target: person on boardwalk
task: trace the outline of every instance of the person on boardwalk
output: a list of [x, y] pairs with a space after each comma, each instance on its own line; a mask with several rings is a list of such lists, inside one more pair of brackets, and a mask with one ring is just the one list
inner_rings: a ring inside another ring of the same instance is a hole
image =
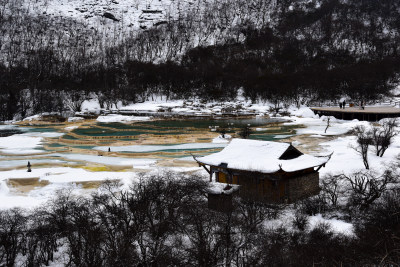
[[345, 104], [345, 98], [343, 97], [339, 100], [339, 105], [341, 110], [343, 108], [344, 110]]
[[345, 109], [346, 101], [344, 99], [343, 104], [343, 109]]

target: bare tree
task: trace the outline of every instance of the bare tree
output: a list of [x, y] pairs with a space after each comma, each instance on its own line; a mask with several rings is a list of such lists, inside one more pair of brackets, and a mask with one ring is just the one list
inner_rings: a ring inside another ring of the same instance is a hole
[[13, 210], [0, 211], [0, 266], [14, 266], [15, 261], [19, 251], [23, 245], [23, 240], [24, 232], [26, 228], [26, 217], [22, 213], [21, 209], [11, 209]]
[[70, 110], [74, 112], [78, 112], [81, 111], [81, 106], [85, 99], [85, 97], [84, 92], [77, 91], [74, 91], [70, 92], [69, 96], [66, 97], [65, 102], [66, 100], [66, 105]]
[[372, 132], [372, 142], [375, 147], [376, 151], [376, 155], [382, 157], [387, 149], [390, 145], [392, 143], [393, 137], [397, 135], [399, 131], [395, 130], [398, 125], [397, 119], [395, 117], [394, 119], [390, 119], [386, 120], [383, 122], [382, 127], [373, 127]]
[[325, 134], [327, 130], [330, 126], [330, 124], [331, 116], [328, 116], [326, 122], [327, 120], [327, 124], [324, 132]]
[[238, 134], [241, 138], [245, 139], [249, 138], [249, 137], [252, 133], [252, 131], [250, 127], [251, 126], [244, 126], [240, 131]]
[[324, 198], [326, 200], [331, 203], [332, 206], [337, 206], [339, 196], [343, 193], [343, 189], [341, 183], [341, 181], [343, 181], [342, 177], [339, 175], [328, 175], [322, 180], [321, 187], [321, 191]]
[[363, 210], [367, 209], [373, 202], [380, 198], [383, 193], [386, 192], [388, 185], [396, 182], [396, 178], [391, 170], [386, 170], [380, 177], [376, 173], [369, 171], [362, 171], [349, 175], [341, 174], [342, 178], [346, 180], [350, 186], [351, 190], [351, 204], [358, 206]]
[[361, 155], [364, 165], [366, 169], [369, 169], [368, 154], [368, 150], [369, 146], [372, 142], [372, 138], [371, 133], [370, 131], [366, 130], [365, 126], [361, 125], [357, 125], [353, 130], [357, 138], [357, 144], [358, 146], [352, 148]]

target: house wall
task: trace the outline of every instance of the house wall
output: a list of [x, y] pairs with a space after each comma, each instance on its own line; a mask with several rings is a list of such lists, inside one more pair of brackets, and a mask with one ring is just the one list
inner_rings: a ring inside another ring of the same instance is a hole
[[293, 202], [299, 199], [305, 198], [314, 195], [318, 194], [320, 190], [319, 185], [319, 174], [318, 172], [314, 172], [312, 173], [306, 174], [298, 177], [292, 178], [287, 180], [287, 186], [288, 198], [289, 202]]
[[[293, 173], [277, 173], [272, 177], [268, 177], [276, 180], [266, 179], [263, 174], [257, 173], [243, 173], [243, 175], [234, 175], [231, 183], [241, 185], [240, 194], [242, 197], [251, 198], [259, 201], [274, 202], [293, 202], [297, 200], [317, 194], [320, 190], [319, 185], [319, 173], [314, 171], [312, 168]], [[228, 183], [228, 175], [221, 172], [216, 172], [216, 181], [222, 183]]]
[[243, 197], [248, 198], [259, 201], [272, 202], [270, 203], [281, 202], [282, 197], [284, 197], [285, 193], [285, 181], [272, 181], [268, 179], [258, 178], [260, 177], [239, 176], [239, 183], [241, 186], [240, 191], [240, 195]]
[[[216, 175], [216, 181], [222, 183], [229, 183], [228, 180], [228, 175], [222, 172], [217, 172]], [[237, 175], [233, 175], [231, 184], [238, 184], [238, 177]]]

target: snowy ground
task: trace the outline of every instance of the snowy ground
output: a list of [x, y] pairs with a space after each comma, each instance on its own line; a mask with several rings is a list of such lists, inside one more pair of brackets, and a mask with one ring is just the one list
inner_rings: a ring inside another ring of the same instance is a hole
[[[327, 117], [323, 116], [320, 118], [307, 108], [303, 108], [293, 113], [301, 116], [299, 117], [289, 117], [293, 121], [284, 125], [303, 125], [307, 127], [295, 130], [297, 135], [309, 135], [314, 138], [319, 139], [319, 146], [325, 150], [318, 155], [326, 155], [333, 152], [331, 159], [326, 166], [319, 171], [322, 178], [327, 173], [336, 174], [346, 173], [346, 174], [365, 169], [360, 155], [354, 149], [357, 145], [355, 136], [345, 134], [358, 125], [362, 125], [368, 128], [371, 124], [368, 122], [355, 120], [351, 121], [345, 120], [339, 120], [331, 118], [329, 127], [325, 134], [325, 129], [327, 125]], [[376, 156], [371, 146], [368, 155], [371, 169], [375, 169], [378, 173], [386, 165], [396, 159], [396, 156], [400, 154], [400, 136], [396, 136], [392, 144], [385, 153], [383, 157]], [[338, 136], [332, 140], [324, 142], [324, 138], [334, 137]], [[295, 145], [301, 145], [298, 141]]]
[[2, 153], [9, 154], [32, 154], [45, 153], [45, 151], [41, 150], [43, 151], [36, 149], [41, 147], [42, 138], [41, 137], [37, 137], [18, 135], [14, 135], [12, 136], [4, 137], [0, 138], [0, 150]]
[[[191, 101], [177, 100], [171, 100], [165, 101], [166, 97], [154, 96], [154, 100], [141, 103], [134, 103], [123, 106], [121, 102], [120, 102], [110, 110], [104, 110], [100, 108], [100, 105], [97, 99], [93, 99], [84, 101], [81, 107], [82, 113], [89, 113], [98, 114], [102, 112], [108, 112], [124, 114], [133, 113], [139, 113], [148, 114], [157, 113], [161, 114], [166, 113], [170, 114], [195, 116], [204, 115], [222, 115], [223, 113], [254, 114], [261, 116], [268, 113], [271, 107], [271, 103], [260, 103], [254, 104], [244, 98], [240, 90], [238, 96], [235, 101], [221, 103], [219, 102], [213, 102], [203, 103], [198, 100]], [[146, 120], [147, 118], [131, 116], [118, 116], [115, 114], [108, 114], [110, 115], [101, 116], [99, 120], [103, 122], [114, 122], [118, 121], [122, 122], [138, 120]]]
[[[26, 1], [27, 9], [33, 14], [45, 14], [46, 16], [59, 17], [59, 16], [73, 19], [88, 24], [89, 26], [105, 30], [111, 32], [114, 30], [124, 31], [126, 32], [137, 29], [141, 26], [151, 27], [158, 22], [170, 20], [170, 16], [175, 17], [178, 11], [187, 10], [194, 1], [186, 0], [177, 2], [169, 0], [150, 1], [130, 0], [132, 1], [124, 0], [115, 1], [99, 0], [89, 0], [85, 1], [73, 0], [53, 0], [51, 1], [36, 1], [34, 6], [28, 1]], [[106, 11], [111, 14], [119, 21], [114, 21], [103, 16]], [[161, 12], [156, 15], [149, 13], [142, 12], [147, 9]]]

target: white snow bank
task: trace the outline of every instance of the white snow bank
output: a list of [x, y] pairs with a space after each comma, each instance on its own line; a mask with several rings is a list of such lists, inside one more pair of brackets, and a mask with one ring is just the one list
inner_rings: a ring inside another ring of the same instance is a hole
[[276, 135], [272, 138], [277, 139], [281, 139], [288, 138], [294, 135]]
[[68, 122], [80, 122], [84, 120], [84, 118], [82, 117], [69, 117], [68, 120]]
[[27, 132], [20, 135], [21, 136], [40, 137], [50, 138], [59, 137], [65, 134], [66, 133], [54, 132]]
[[39, 120], [41, 119], [41, 115], [37, 114], [37, 115], [30, 116], [23, 119], [23, 121], [28, 121]]
[[42, 137], [36, 137], [21, 135], [13, 135], [11, 136], [5, 137], [1, 137], [0, 140], [0, 150], [2, 153], [11, 154], [26, 154], [45, 153], [46, 151], [37, 150], [36, 148], [42, 147], [41, 146]]
[[4, 210], [14, 208], [16, 207], [29, 208], [37, 207], [43, 204], [46, 200], [50, 198], [50, 196], [47, 197], [49, 198], [43, 199], [42, 197], [42, 199], [30, 196], [24, 196], [8, 194], [1, 194], [0, 192], [0, 210], [2, 209]]
[[26, 195], [18, 195], [14, 194], [13, 190], [15, 189], [11, 188], [9, 193], [0, 194], [0, 209], [8, 209], [16, 207], [21, 207], [25, 209], [33, 208], [37, 207], [42, 206], [49, 200], [53, 199], [58, 190], [67, 189], [73, 190], [74, 195], [82, 195], [87, 194], [87, 190], [83, 190], [80, 186], [73, 184], [57, 183], [59, 184], [50, 184], [43, 187], [39, 187], [35, 188]]
[[160, 100], [156, 101], [150, 101], [142, 103], [137, 103], [125, 106], [120, 108], [120, 110], [125, 110], [144, 111], [157, 111], [161, 108], [181, 108], [183, 105], [184, 100], [180, 100], [165, 102], [164, 102]]
[[314, 114], [314, 113], [310, 108], [306, 107], [301, 107], [300, 109], [291, 111], [291, 115], [306, 118], [318, 118], [319, 116]]
[[86, 100], [82, 102], [81, 107], [81, 111], [83, 112], [87, 112], [99, 114], [100, 112], [100, 104], [98, 100], [96, 99], [92, 99], [90, 100]]
[[141, 116], [130, 116], [114, 114], [108, 114], [110, 115], [100, 116], [97, 119], [98, 122], [108, 123], [113, 122], [119, 122], [124, 123], [124, 122], [143, 121], [147, 121], [151, 119], [151, 117]]
[[323, 121], [327, 122], [329, 118], [330, 123], [337, 122], [338, 120], [333, 116], [322, 116], [319, 118]]
[[292, 119], [292, 122], [285, 122], [284, 125], [303, 125], [307, 127], [296, 129], [296, 134], [300, 135], [304, 134], [315, 135], [330, 136], [337, 135], [341, 135], [346, 133], [356, 126], [359, 125], [369, 126], [369, 122], [363, 121], [354, 120], [350, 121], [342, 120], [331, 120], [330, 125], [325, 133], [325, 130], [327, 126], [327, 117], [315, 118], [297, 118], [291, 117], [288, 119]]
[[212, 143], [229, 143], [229, 142], [232, 137], [231, 135], [225, 134], [225, 135], [223, 138], [222, 135], [220, 135], [217, 137], [213, 139]]
[[67, 126], [69, 127], [65, 127], [64, 129], [69, 131], [79, 128], [79, 126]]
[[321, 214], [317, 214], [317, 215], [309, 217], [310, 228], [312, 229], [320, 223], [325, 223], [329, 224], [334, 232], [348, 235], [352, 235], [354, 230], [354, 228], [352, 224], [340, 220], [334, 219], [327, 219], [323, 218]]
[[5, 181], [1, 181], [0, 179], [0, 196], [6, 194], [8, 194], [10, 190], [9, 189]]
[[[365, 169], [361, 156], [351, 147], [357, 147], [356, 136], [348, 136], [344, 137], [340, 137], [334, 140], [319, 144], [329, 151], [334, 151], [330, 161], [326, 166], [319, 171], [322, 178], [326, 173], [338, 174], [343, 174], [341, 173], [349, 174]], [[378, 173], [382, 173], [385, 169], [385, 165], [395, 160], [400, 151], [400, 136], [396, 136], [393, 141], [393, 143], [386, 151], [383, 157], [376, 156], [374, 148], [370, 146], [368, 154], [368, 158], [370, 169], [377, 171]]]
[[130, 166], [134, 166], [132, 167], [139, 168], [145, 166], [149, 166], [154, 164], [158, 161], [156, 159], [138, 158], [124, 158], [120, 157], [98, 156], [81, 154], [65, 153], [61, 153], [59, 154], [54, 154], [52, 155], [59, 156], [66, 159], [73, 160], [91, 162], [107, 165]]
[[112, 180], [124, 178], [129, 178], [134, 176], [134, 173], [130, 172], [93, 172], [78, 168], [62, 167], [57, 167], [55, 168], [44, 168], [32, 169], [32, 172], [28, 172], [25, 170], [18, 170], [6, 171], [0, 172], [0, 180], [3, 180], [11, 178], [17, 179], [22, 178], [35, 178], [39, 177], [41, 181], [42, 180], [46, 180], [52, 183], [70, 183], [74, 182], [95, 181], [100, 181], [109, 179]]

